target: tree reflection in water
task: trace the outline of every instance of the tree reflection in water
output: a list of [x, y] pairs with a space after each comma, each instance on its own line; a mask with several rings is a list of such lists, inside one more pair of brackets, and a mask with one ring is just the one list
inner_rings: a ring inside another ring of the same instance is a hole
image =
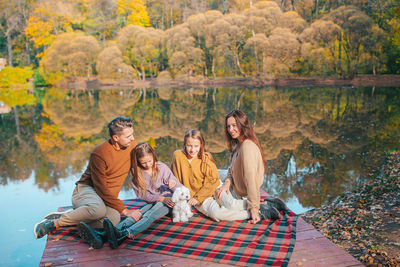
[[137, 141], [150, 141], [155, 147], [160, 160], [169, 163], [173, 150], [181, 148], [184, 132], [192, 128], [200, 129], [205, 136], [208, 149], [213, 155], [219, 168], [227, 168], [229, 154], [226, 149], [224, 133], [224, 115], [232, 109], [239, 108], [246, 112], [251, 121], [264, 150], [268, 172], [263, 186], [267, 192], [278, 195], [285, 200], [298, 199], [303, 207], [317, 207], [341, 194], [362, 180], [368, 179], [369, 173], [381, 164], [385, 152], [399, 147], [400, 102], [399, 95], [400, 88], [269, 88], [171, 89], [138, 89], [71, 91], [58, 88], [49, 88], [44, 95], [35, 95], [39, 104], [21, 105], [12, 107], [16, 112], [1, 115], [0, 164], [1, 184], [6, 184], [11, 180], [24, 180], [34, 172], [37, 186], [46, 190], [58, 185], [58, 179], [80, 174], [86, 163], [91, 150], [107, 136], [106, 123], [116, 115], [130, 116], [134, 121], [135, 137]]

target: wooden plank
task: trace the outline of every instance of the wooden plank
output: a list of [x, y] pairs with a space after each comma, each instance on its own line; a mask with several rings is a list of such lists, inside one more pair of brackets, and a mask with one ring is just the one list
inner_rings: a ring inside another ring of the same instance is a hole
[[[129, 264], [136, 267], [153, 266], [165, 266], [169, 267], [174, 266], [228, 266], [230, 265], [220, 264], [205, 261], [195, 260], [156, 253], [150, 253], [126, 249], [120, 249], [112, 250], [107, 243], [102, 249], [96, 250], [89, 250], [89, 246], [81, 241], [75, 242], [62, 240], [56, 241], [52, 241], [50, 236], [47, 242], [40, 265], [43, 266], [47, 263], [52, 263], [52, 266], [91, 266], [95, 267], [100, 266], [125, 266]], [[345, 251], [334, 244], [302, 219], [298, 217], [295, 247], [288, 266], [364, 266]]]
[[48, 240], [40, 265], [43, 266], [47, 263], [52, 263], [52, 266], [61, 266], [65, 265], [72, 266], [122, 266], [127, 264], [131, 264], [131, 266], [148, 266], [150, 263], [153, 266], [161, 266], [161, 264], [168, 264], [165, 266], [218, 266], [222, 267], [230, 265], [213, 263], [177, 257], [163, 254], [143, 252], [127, 249], [117, 249], [113, 250], [106, 244], [102, 249], [96, 250], [89, 250], [88, 245], [82, 242], [75, 242], [60, 240], [56, 242]]

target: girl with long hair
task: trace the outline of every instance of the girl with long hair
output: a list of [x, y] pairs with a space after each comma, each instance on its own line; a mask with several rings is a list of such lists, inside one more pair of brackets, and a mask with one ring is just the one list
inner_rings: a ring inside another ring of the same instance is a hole
[[216, 165], [210, 153], [206, 152], [205, 141], [202, 133], [198, 130], [191, 129], [191, 130], [186, 131], [183, 143], [183, 149], [175, 151], [172, 159], [171, 170], [180, 182], [190, 190], [191, 198], [188, 202], [190, 205], [194, 205], [199, 211], [204, 212], [204, 208], [203, 205], [208, 206], [210, 201], [214, 201], [212, 197], [216, 189], [220, 184], [218, 172]]

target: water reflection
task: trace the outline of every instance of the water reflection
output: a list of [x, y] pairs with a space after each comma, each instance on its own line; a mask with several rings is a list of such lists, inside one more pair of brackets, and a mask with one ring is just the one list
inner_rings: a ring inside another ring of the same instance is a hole
[[44, 93], [35, 95], [37, 101], [33, 104], [12, 107], [12, 112], [1, 115], [0, 156], [0, 182], [5, 185], [12, 180], [24, 180], [35, 172], [35, 184], [46, 191], [59, 185], [59, 179], [80, 174], [92, 149], [107, 136], [106, 123], [117, 115], [129, 116], [135, 121], [135, 136], [138, 141], [148, 141], [154, 144], [160, 160], [169, 162], [173, 151], [181, 147], [184, 133], [189, 128], [199, 128], [205, 136], [209, 152], [213, 153], [219, 168], [227, 168], [228, 158], [223, 130], [224, 115], [233, 108], [240, 108], [247, 113], [261, 142], [267, 161], [268, 171], [264, 185], [265, 191], [278, 195], [286, 201], [299, 202], [302, 207], [317, 207], [348, 189], [360, 180], [366, 178], [373, 167], [379, 165], [385, 152], [399, 146], [399, 131], [400, 113], [399, 88], [329, 88], [276, 88], [196, 89], [149, 89], [70, 91], [51, 87]]

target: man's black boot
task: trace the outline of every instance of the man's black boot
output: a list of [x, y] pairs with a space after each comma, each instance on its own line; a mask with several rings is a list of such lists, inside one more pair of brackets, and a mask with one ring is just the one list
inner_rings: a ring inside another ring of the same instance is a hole
[[80, 222], [77, 227], [80, 237], [86, 241], [90, 246], [96, 249], [100, 249], [103, 245], [106, 240], [106, 235], [104, 231], [99, 231], [92, 228], [84, 222]]
[[115, 227], [114, 227], [112, 223], [109, 219], [105, 218], [103, 222], [103, 226], [106, 234], [107, 239], [110, 244], [111, 249], [115, 249], [120, 245], [121, 245], [124, 240], [129, 237], [129, 233], [126, 229], [119, 230]]

